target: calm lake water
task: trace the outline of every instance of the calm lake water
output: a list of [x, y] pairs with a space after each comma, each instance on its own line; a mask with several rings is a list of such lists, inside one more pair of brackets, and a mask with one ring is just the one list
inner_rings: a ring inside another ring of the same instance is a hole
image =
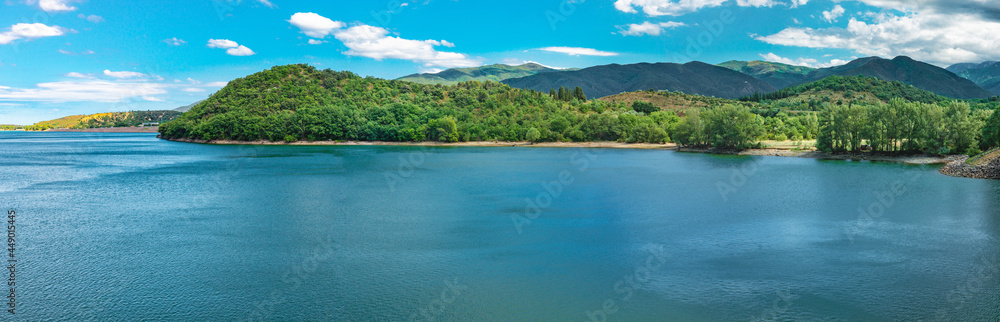
[[638, 150], [492, 147], [488, 148], [217, 146], [167, 142], [148, 134], [41, 133], [0, 133], [0, 209], [17, 209], [17, 320], [523, 320], [568, 321], [813, 320], [1000, 320], [1000, 182], [946, 177], [931, 166], [768, 157], [739, 157]]

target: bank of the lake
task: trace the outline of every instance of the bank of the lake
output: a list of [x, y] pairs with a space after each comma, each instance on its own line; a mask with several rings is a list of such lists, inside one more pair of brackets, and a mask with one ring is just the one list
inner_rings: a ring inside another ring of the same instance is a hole
[[96, 133], [158, 133], [160, 129], [156, 126], [150, 126], [146, 127], [113, 127], [99, 128], [77, 129], [50, 129], [44, 131], [48, 132], [73, 132]]
[[897, 162], [909, 164], [946, 164], [961, 158], [961, 155], [950, 155], [938, 156], [922, 154], [918, 155], [903, 155], [899, 156], [864, 153], [855, 153], [835, 154], [822, 152], [811, 149], [770, 148], [739, 150], [707, 149], [702, 148], [680, 147], [674, 143], [657, 144], [649, 143], [591, 142], [512, 142], [494, 141], [460, 142], [451, 143], [443, 142], [395, 142], [373, 141], [297, 141], [293, 142], [216, 140], [205, 140], [165, 138], [159, 137], [165, 140], [190, 143], [221, 145], [267, 145], [290, 146], [412, 146], [435, 147], [508, 147], [565, 148], [607, 148], [630, 149], [654, 149], [675, 150], [679, 152], [684, 152], [729, 155], [794, 157], [833, 160], [858, 160], [892, 162]]

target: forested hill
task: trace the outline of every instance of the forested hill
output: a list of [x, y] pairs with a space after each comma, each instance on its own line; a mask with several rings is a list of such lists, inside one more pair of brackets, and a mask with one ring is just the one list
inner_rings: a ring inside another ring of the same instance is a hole
[[857, 59], [845, 65], [820, 69], [810, 72], [801, 83], [817, 81], [832, 76], [870, 76], [889, 81], [898, 81], [936, 94], [959, 99], [978, 99], [991, 97], [993, 94], [975, 83], [959, 76], [942, 68], [914, 60], [905, 56], [900, 56], [891, 60], [878, 57], [872, 57]]
[[698, 62], [691, 62], [686, 64], [662, 63], [644, 63], [625, 65], [614, 64], [587, 68], [576, 71], [540, 74], [521, 78], [509, 79], [502, 82], [517, 88], [530, 89], [544, 92], [561, 87], [570, 88], [581, 87], [589, 98], [598, 98], [628, 92], [647, 90], [661, 90], [678, 91], [690, 94], [734, 99], [758, 92], [771, 92], [777, 90], [774, 86], [745, 74], [726, 68]]
[[589, 141], [663, 142], [667, 140], [667, 123], [678, 118], [672, 113], [656, 112], [648, 114], [637, 113], [622, 105], [614, 105], [599, 101], [586, 101], [569, 95], [554, 97], [546, 93], [517, 89], [495, 82], [465, 82], [450, 86], [417, 84], [403, 81], [360, 77], [350, 72], [322, 71], [307, 65], [288, 65], [276, 67], [235, 80], [203, 102], [196, 105], [177, 120], [160, 125], [161, 136], [170, 139], [227, 140], [315, 141], [350, 140], [373, 141], [560, 141], [564, 140]]

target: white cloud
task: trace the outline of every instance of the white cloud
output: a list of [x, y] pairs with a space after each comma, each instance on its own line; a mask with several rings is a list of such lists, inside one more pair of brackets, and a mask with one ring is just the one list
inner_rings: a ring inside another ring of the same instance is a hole
[[226, 50], [227, 55], [238, 56], [250, 56], [256, 54], [256, 53], [247, 47], [242, 45], [235, 48], [231, 48]]
[[807, 4], [809, 0], [791, 0], [790, 6], [793, 8], [795, 8], [801, 5], [805, 5]]
[[748, 7], [771, 7], [780, 3], [773, 0], [736, 0], [737, 6]]
[[823, 11], [822, 14], [824, 18], [827, 22], [834, 22], [845, 13], [845, 9], [841, 6], [840, 5], [836, 5], [831, 11]]
[[957, 12], [950, 8], [927, 7], [924, 12], [909, 13], [899, 16], [888, 14], [877, 17], [870, 23], [851, 18], [846, 28], [827, 28], [823, 29], [801, 28], [787, 28], [773, 35], [756, 37], [756, 39], [772, 44], [798, 47], [846, 49], [864, 56], [873, 56], [892, 57], [902, 55], [941, 66], [962, 62], [1000, 60], [1000, 22], [984, 17], [978, 13], [969, 13]]
[[224, 49], [235, 48], [240, 45], [234, 41], [226, 39], [209, 39], [207, 46], [210, 48], [220, 48]]
[[[197, 85], [197, 84], [201, 84], [201, 81], [199, 81], [189, 77], [187, 80], [189, 83]], [[176, 81], [180, 82], [179, 80]]]
[[317, 45], [322, 44], [326, 41], [324, 41], [313, 39], [309, 39], [308, 42], [308, 44], [313, 45]]
[[229, 83], [227, 82], [211, 82], [205, 84], [204, 87], [224, 87]]
[[817, 68], [823, 68], [837, 66], [846, 64], [848, 61], [838, 59], [834, 59], [827, 63], [819, 63], [817, 59], [805, 58], [792, 59], [779, 56], [773, 53], [759, 55], [766, 61], [798, 66]]
[[339, 21], [334, 21], [330, 19], [311, 12], [306, 13], [300, 12], [292, 15], [287, 21], [301, 30], [301, 32], [310, 37], [315, 38], [324, 38], [337, 30], [344, 28], [345, 24]]
[[234, 41], [226, 39], [209, 39], [207, 46], [210, 48], [215, 48], [226, 49], [226, 54], [234, 56], [250, 56], [256, 53], [247, 47], [240, 45]]
[[66, 30], [64, 28], [57, 26], [50, 26], [40, 23], [19, 23], [11, 26], [9, 31], [0, 33], [0, 45], [8, 44], [19, 39], [32, 39], [45, 37], [60, 36], [64, 34]]
[[50, 102], [120, 102], [130, 98], [152, 97], [152, 95], [166, 94], [168, 85], [153, 83], [144, 83], [128, 82], [124, 83], [105, 81], [89, 81], [83, 82], [70, 81], [66, 82], [38, 83], [34, 88], [14, 89], [9, 88], [0, 90], [0, 101], [27, 101]]
[[133, 78], [144, 78], [148, 76], [148, 75], [141, 73], [137, 72], [125, 71], [113, 72], [109, 70], [104, 70], [103, 74], [110, 77], [122, 79]]
[[71, 72], [64, 75], [68, 77], [79, 78], [91, 79], [96, 78], [90, 75], [74, 72]]
[[647, 21], [640, 24], [630, 24], [625, 27], [619, 26], [619, 33], [625, 36], [640, 36], [645, 35], [658, 36], [662, 33], [664, 29], [674, 28], [686, 25], [680, 22], [672, 22], [652, 23]]
[[411, 40], [389, 35], [389, 31], [383, 28], [363, 24], [334, 32], [334, 37], [344, 43], [349, 49], [345, 54], [352, 56], [358, 56], [376, 59], [404, 59], [424, 64], [424, 67], [439, 67], [444, 68], [481, 66], [481, 62], [470, 58], [464, 54], [459, 53], [438, 51], [433, 47], [440, 46], [451, 47], [455, 44], [442, 40]]
[[69, 0], [39, 0], [38, 3], [40, 9], [46, 12], [64, 12], [73, 11], [78, 8], [68, 5]]
[[169, 39], [165, 39], [162, 41], [172, 46], [178, 46], [188, 43], [182, 39], [176, 38], [178, 37], [174, 37]]
[[270, 8], [274, 8], [277, 7], [268, 0], [256, 0], [260, 3]]
[[204, 92], [207, 90], [200, 88], [188, 87], [190, 88], [183, 88], [182, 91], [187, 92]]
[[86, 20], [93, 23], [100, 23], [105, 21], [102, 16], [94, 15], [90, 15], [88, 16], [84, 14], [78, 14], [78, 17]]
[[640, 8], [647, 16], [665, 16], [663, 15], [677, 16], [696, 11], [705, 7], [716, 7], [729, 0], [618, 0], [613, 4], [617, 10], [628, 13], [637, 13], [636, 7]]
[[618, 53], [611, 52], [601, 51], [594, 49], [589, 48], [571, 47], [546, 47], [539, 50], [560, 53], [576, 56], [617, 56]]

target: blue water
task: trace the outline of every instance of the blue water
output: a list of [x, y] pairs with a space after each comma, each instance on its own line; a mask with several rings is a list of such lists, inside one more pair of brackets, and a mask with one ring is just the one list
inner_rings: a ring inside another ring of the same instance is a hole
[[0, 132], [0, 208], [17, 210], [17, 315], [2, 315], [13, 320], [567, 320], [579, 321], [690, 320], [909, 320], [1000, 321], [1000, 182], [944, 177], [932, 166], [769, 157], [740, 157], [639, 150], [497, 147], [485, 148], [245, 146], [217, 146], [167, 142], [146, 134], [48, 133]]

